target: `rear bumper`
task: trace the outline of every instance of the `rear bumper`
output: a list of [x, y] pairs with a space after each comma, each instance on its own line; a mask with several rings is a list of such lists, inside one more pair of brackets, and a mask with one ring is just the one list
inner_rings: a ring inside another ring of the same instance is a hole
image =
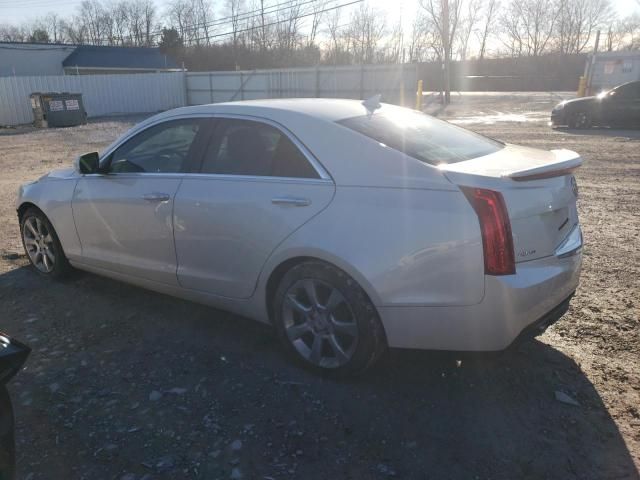
[[390, 347], [473, 352], [504, 350], [519, 338], [525, 337], [537, 328], [554, 322], [565, 313], [571, 296], [578, 286], [582, 259], [581, 249], [577, 249], [571, 255], [561, 258], [553, 256], [517, 264], [516, 274], [504, 276], [485, 276], [485, 296], [480, 304], [469, 306], [416, 307], [380, 307], [379, 312], [385, 328]]

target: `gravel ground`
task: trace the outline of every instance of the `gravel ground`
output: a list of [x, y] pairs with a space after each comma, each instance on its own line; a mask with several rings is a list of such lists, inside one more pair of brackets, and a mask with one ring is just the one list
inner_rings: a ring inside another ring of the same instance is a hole
[[27, 128], [0, 130], [0, 220], [0, 328], [34, 347], [25, 369], [10, 385], [16, 408], [20, 479], [289, 479], [467, 478], [482, 479], [636, 479], [640, 465], [640, 248], [640, 132], [600, 130], [585, 132], [551, 130], [543, 119], [559, 95], [454, 96], [454, 104], [439, 114], [480, 132], [505, 141], [543, 148], [565, 147], [582, 153], [586, 163], [577, 173], [580, 190], [579, 208], [586, 241], [582, 282], [568, 314], [539, 339], [525, 344], [508, 356], [462, 360], [429, 352], [392, 351], [379, 367], [358, 381], [332, 382], [295, 367], [284, 356], [269, 328], [230, 314], [150, 292], [81, 272], [65, 283], [49, 283], [29, 269], [21, 248], [13, 203], [17, 185], [70, 162], [75, 155], [105, 146], [138, 119], [107, 120], [76, 128], [40, 131]]

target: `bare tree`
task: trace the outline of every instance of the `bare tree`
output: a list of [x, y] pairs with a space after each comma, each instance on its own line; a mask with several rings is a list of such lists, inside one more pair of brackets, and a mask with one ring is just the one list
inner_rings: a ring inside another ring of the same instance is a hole
[[464, 13], [459, 23], [458, 34], [458, 47], [457, 49], [460, 60], [466, 60], [469, 48], [469, 41], [473, 33], [476, 33], [477, 24], [481, 17], [481, 10], [482, 0], [467, 0], [463, 9]]
[[321, 23], [325, 14], [324, 9], [326, 8], [327, 2], [326, 0], [319, 0], [321, 1], [314, 2], [312, 8], [312, 12], [311, 23], [307, 37], [307, 46], [311, 46], [315, 44], [316, 39], [319, 29]]
[[244, 0], [227, 0], [226, 5], [226, 16], [230, 19], [231, 37], [232, 47], [235, 66], [238, 67], [239, 63], [239, 58], [238, 53], [241, 40], [241, 13], [244, 8]]
[[89, 41], [95, 45], [100, 45], [104, 43], [105, 25], [105, 11], [100, 1], [98, 0], [83, 0], [80, 5], [78, 18], [85, 29]]
[[207, 45], [211, 45], [210, 36], [211, 25], [213, 18], [213, 13], [210, 0], [194, 0], [194, 4], [195, 18], [197, 27], [198, 35], [203, 37]]
[[537, 56], [545, 53], [555, 29], [557, 14], [557, 8], [554, 0], [512, 0], [501, 16], [501, 23], [503, 27], [503, 43], [511, 50], [511, 54], [515, 56], [526, 55]]
[[293, 50], [298, 42], [300, 26], [301, 3], [299, 0], [295, 0], [291, 3], [290, 8], [279, 11], [274, 22], [275, 24], [275, 47], [282, 54], [286, 55]]
[[618, 20], [612, 24], [607, 33], [605, 40], [605, 47], [607, 51], [624, 50], [631, 50], [640, 48], [640, 15], [636, 13]]
[[483, 21], [484, 25], [478, 37], [480, 44], [479, 54], [478, 55], [479, 59], [483, 59], [485, 55], [487, 43], [490, 34], [493, 33], [493, 28], [495, 20], [496, 12], [499, 6], [499, 0], [488, 0], [484, 12]]
[[381, 13], [366, 5], [361, 4], [359, 8], [352, 13], [350, 24], [347, 30], [353, 46], [354, 52], [354, 61], [357, 63], [371, 63], [375, 62], [379, 42], [386, 33], [386, 25], [384, 16]]
[[124, 45], [127, 43], [131, 43], [131, 39], [126, 37], [129, 33], [128, 24], [129, 26], [129, 10], [128, 5], [125, 0], [121, 0], [116, 3], [112, 3], [108, 8], [108, 13], [112, 21], [112, 28], [114, 39], [113, 45], [119, 44]]
[[42, 23], [44, 28], [46, 29], [52, 42], [57, 43], [63, 41], [62, 35], [61, 22], [60, 16], [54, 12], [49, 12]]
[[22, 42], [26, 41], [27, 35], [23, 28], [14, 25], [10, 25], [2, 24], [0, 27], [0, 41], [13, 42]]
[[[429, 28], [435, 32], [436, 36], [431, 43], [431, 47], [436, 55], [440, 59], [445, 59], [445, 50], [449, 59], [451, 61], [454, 49], [454, 42], [456, 38], [461, 17], [462, 5], [462, 0], [455, 0], [447, 2], [439, 0], [420, 0], [420, 5], [424, 12], [425, 21]], [[445, 15], [445, 4], [449, 15]], [[444, 32], [448, 29], [448, 34]], [[449, 18], [445, 20], [445, 16]]]
[[611, 22], [613, 15], [610, 0], [574, 0], [570, 2], [559, 0], [557, 10], [557, 15], [555, 39], [559, 53], [565, 54], [577, 54], [583, 51], [592, 38], [596, 30]]

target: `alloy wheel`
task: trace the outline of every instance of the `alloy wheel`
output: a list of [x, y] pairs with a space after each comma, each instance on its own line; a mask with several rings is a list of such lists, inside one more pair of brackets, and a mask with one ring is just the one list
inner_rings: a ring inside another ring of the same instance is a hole
[[309, 278], [297, 281], [286, 292], [282, 308], [285, 331], [288, 338], [293, 346], [302, 357], [314, 365], [325, 368], [337, 368], [347, 363], [352, 357], [356, 349], [358, 341], [358, 326], [352, 310], [344, 296], [338, 289], [323, 281]]
[[53, 237], [42, 220], [35, 216], [31, 216], [25, 219], [23, 230], [23, 239], [26, 251], [33, 265], [40, 271], [44, 273], [48, 273], [52, 272], [54, 268], [56, 255]]

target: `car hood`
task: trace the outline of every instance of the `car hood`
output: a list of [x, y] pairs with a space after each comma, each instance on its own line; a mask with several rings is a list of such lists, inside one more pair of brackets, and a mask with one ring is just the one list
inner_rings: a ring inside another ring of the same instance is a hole
[[38, 181], [45, 181], [51, 179], [66, 179], [75, 177], [76, 173], [74, 168], [71, 167], [67, 168], [53, 170], [39, 178]]
[[563, 102], [563, 103], [565, 107], [570, 106], [587, 105], [594, 104], [600, 101], [597, 96], [589, 96], [587, 97], [582, 97], [569, 100]]

